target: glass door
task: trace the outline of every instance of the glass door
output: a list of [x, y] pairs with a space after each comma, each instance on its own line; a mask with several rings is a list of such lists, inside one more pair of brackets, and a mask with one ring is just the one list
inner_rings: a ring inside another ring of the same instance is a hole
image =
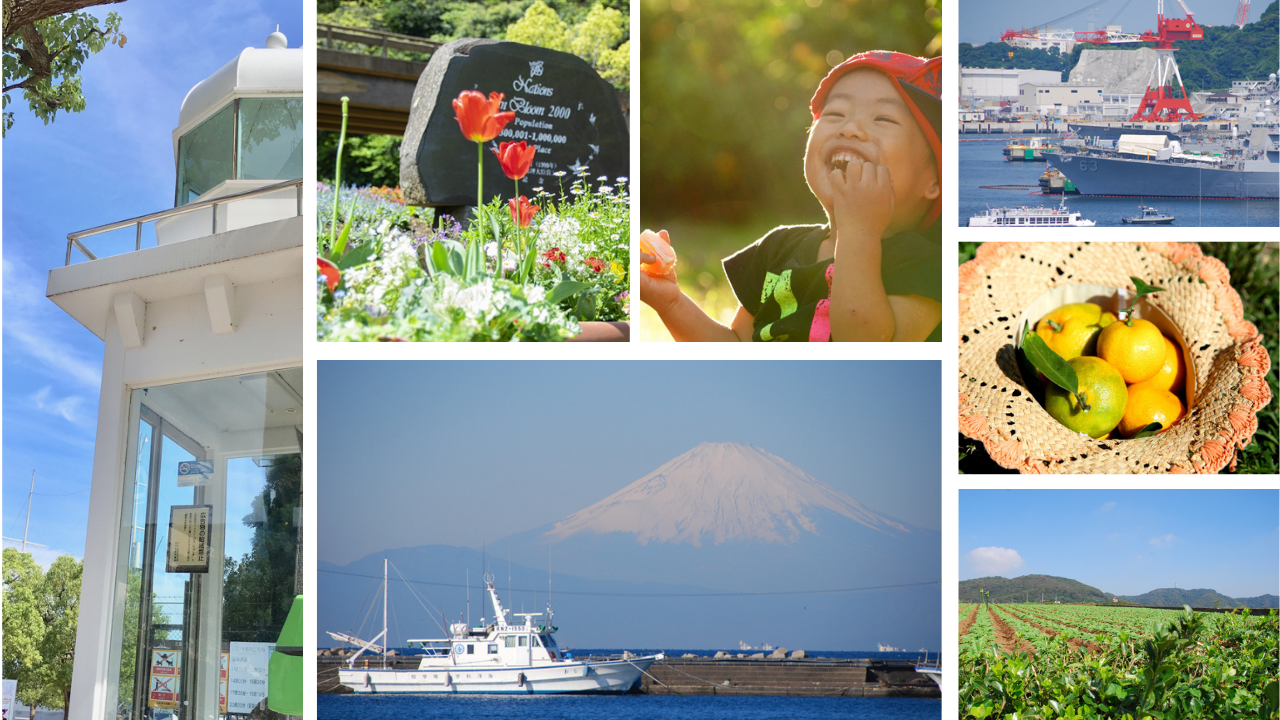
[[267, 662], [295, 596], [301, 593], [302, 369], [291, 369], [134, 390], [131, 399], [131, 432], [127, 456], [112, 658], [119, 661], [113, 714], [121, 719], [182, 720], [225, 718], [249, 715], [267, 695]]

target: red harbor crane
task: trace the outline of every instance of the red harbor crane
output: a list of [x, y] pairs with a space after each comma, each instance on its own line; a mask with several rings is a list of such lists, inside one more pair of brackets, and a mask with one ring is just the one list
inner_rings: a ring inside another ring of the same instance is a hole
[[1250, 2], [1250, 0], [1239, 0], [1234, 23], [1239, 29], [1243, 29], [1244, 25], [1248, 23], [1248, 13]]
[[[1000, 39], [1005, 42], [1017, 38], [1041, 40], [1069, 40], [1080, 43], [1103, 44], [1154, 42], [1157, 56], [1142, 102], [1130, 121], [1165, 122], [1194, 121], [1202, 118], [1191, 107], [1174, 58], [1175, 42], [1186, 40], [1199, 40], [1204, 38], [1204, 29], [1195, 22], [1193, 13], [1182, 0], [1177, 0], [1186, 18], [1165, 18], [1164, 13], [1164, 0], [1157, 0], [1157, 32], [1147, 31], [1141, 34], [1113, 32], [1106, 30], [1069, 33], [1030, 29], [1006, 31]], [[1241, 0], [1246, 12], [1248, 0]]]

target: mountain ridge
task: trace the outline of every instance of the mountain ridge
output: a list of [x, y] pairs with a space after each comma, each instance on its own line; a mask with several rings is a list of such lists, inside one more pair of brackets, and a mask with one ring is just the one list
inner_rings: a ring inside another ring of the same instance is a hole
[[614, 532], [634, 535], [638, 543], [687, 543], [699, 548], [705, 540], [717, 545], [742, 539], [793, 545], [804, 533], [821, 535], [813, 511], [820, 508], [844, 517], [877, 532], [889, 535], [913, 532], [913, 528], [821, 482], [785, 460], [754, 445], [704, 442], [600, 501], [555, 522], [544, 539], [556, 544], [578, 534], [603, 535]]
[[1253, 609], [1276, 608], [1280, 603], [1280, 599], [1275, 595], [1266, 594], [1250, 598], [1233, 598], [1209, 589], [1161, 588], [1138, 595], [1115, 595], [1069, 578], [1038, 574], [1031, 574], [1009, 579], [998, 575], [961, 581], [959, 597], [961, 602], [983, 602], [979, 590], [989, 590], [991, 602], [1008, 603], [1045, 600], [1050, 601], [1056, 600], [1066, 603], [1111, 603], [1113, 597], [1128, 603], [1157, 607], [1178, 607], [1184, 605], [1195, 607], [1245, 607]]

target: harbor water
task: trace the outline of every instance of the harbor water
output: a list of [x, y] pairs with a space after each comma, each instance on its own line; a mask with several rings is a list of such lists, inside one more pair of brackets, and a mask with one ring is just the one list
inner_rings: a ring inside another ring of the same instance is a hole
[[[1013, 138], [1000, 137], [992, 140], [963, 138], [957, 143], [959, 227], [967, 227], [969, 218], [991, 208], [1005, 206], [1058, 206], [1062, 196], [1040, 194], [1039, 180], [1048, 165], [1044, 162], [1009, 162], [1003, 156], [1004, 145]], [[1177, 218], [1171, 227], [1275, 227], [1280, 225], [1280, 202], [1273, 200], [1248, 200], [1116, 197], [1087, 197], [1067, 195], [1067, 207], [1099, 226], [1123, 226], [1122, 218], [1139, 215], [1139, 205], [1148, 205]], [[1006, 186], [1000, 189], [982, 186]]]
[[647, 718], [696, 718], [701, 720], [921, 720], [941, 718], [942, 701], [937, 699], [901, 698], [746, 697], [645, 695], [477, 696], [380, 695], [322, 695], [317, 695], [317, 717], [321, 720], [398, 720], [427, 717], [437, 720], [473, 720], [477, 718], [503, 718], [507, 720], [623, 720]]

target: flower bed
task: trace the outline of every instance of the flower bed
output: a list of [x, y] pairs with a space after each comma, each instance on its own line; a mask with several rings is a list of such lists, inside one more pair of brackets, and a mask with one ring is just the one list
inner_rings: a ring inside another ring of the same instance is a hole
[[[338, 229], [332, 233], [329, 213], [335, 189], [321, 183], [317, 191], [319, 257], [333, 255], [330, 239], [348, 227], [345, 251], [336, 266], [338, 282], [330, 285], [331, 276], [317, 276], [317, 338], [324, 341], [557, 341], [578, 335], [581, 321], [616, 321], [629, 319], [628, 274], [629, 195], [626, 178], [592, 177], [585, 168], [575, 177], [561, 177], [556, 188], [535, 188], [531, 206], [539, 208], [528, 226], [520, 230], [535, 243], [536, 262], [525, 283], [515, 281], [517, 260], [513, 241], [517, 227], [506, 207], [496, 200], [484, 209], [487, 218], [498, 226], [497, 232], [473, 222], [467, 229], [446, 216], [442, 227], [433, 227], [433, 211], [405, 206], [396, 189], [343, 187], [338, 191]], [[503, 273], [498, 272], [495, 236], [503, 238]], [[450, 267], [453, 260], [464, 266], [468, 255], [483, 264], [483, 268]], [[429, 260], [444, 257], [443, 267]]]

